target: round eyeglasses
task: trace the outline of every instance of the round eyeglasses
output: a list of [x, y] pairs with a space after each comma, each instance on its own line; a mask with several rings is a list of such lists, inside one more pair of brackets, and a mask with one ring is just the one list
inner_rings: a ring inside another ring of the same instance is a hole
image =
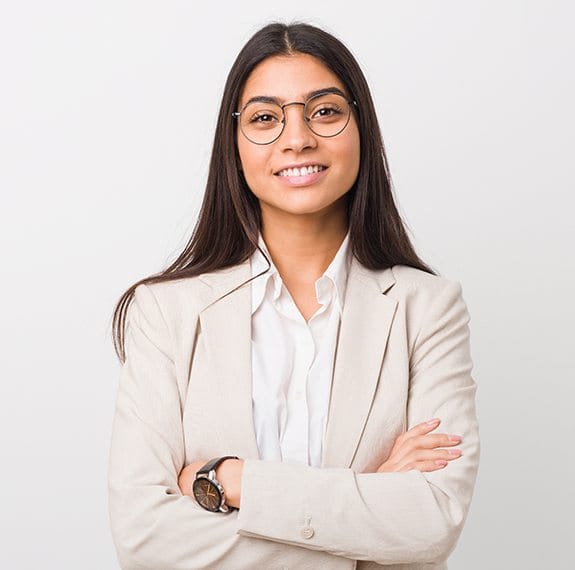
[[334, 137], [342, 132], [349, 122], [351, 114], [351, 105], [357, 105], [355, 101], [349, 100], [341, 94], [336, 92], [322, 92], [311, 97], [305, 102], [292, 102], [281, 105], [267, 97], [260, 97], [250, 101], [238, 112], [231, 113], [239, 122], [240, 129], [244, 136], [254, 144], [263, 145], [270, 144], [277, 140], [281, 135], [285, 126], [286, 120], [284, 109], [291, 105], [303, 105], [303, 115], [306, 124], [313, 133], [324, 138]]

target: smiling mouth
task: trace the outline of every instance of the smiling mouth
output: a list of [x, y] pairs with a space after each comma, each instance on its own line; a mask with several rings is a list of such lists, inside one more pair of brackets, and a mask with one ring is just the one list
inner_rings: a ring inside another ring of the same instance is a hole
[[318, 164], [296, 168], [286, 168], [274, 174], [277, 176], [288, 177], [292, 177], [305, 176], [325, 170], [327, 167]]

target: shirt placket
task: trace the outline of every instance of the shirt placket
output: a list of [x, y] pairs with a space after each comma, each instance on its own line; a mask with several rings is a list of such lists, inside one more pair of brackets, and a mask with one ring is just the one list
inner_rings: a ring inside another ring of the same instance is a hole
[[290, 330], [295, 340], [294, 345], [293, 366], [291, 380], [288, 387], [286, 400], [287, 406], [287, 412], [281, 438], [282, 456], [305, 463], [309, 463], [309, 412], [307, 392], [308, 379], [315, 356], [315, 345], [312, 331], [299, 311], [290, 295], [284, 290], [277, 300], [276, 308], [288, 321]]

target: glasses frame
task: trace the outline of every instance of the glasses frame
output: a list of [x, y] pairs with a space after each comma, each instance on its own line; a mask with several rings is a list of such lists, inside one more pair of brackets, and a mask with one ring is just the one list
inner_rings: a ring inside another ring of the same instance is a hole
[[[252, 102], [247, 103], [237, 112], [232, 112], [232, 117], [238, 120], [240, 129], [244, 137], [253, 144], [262, 146], [272, 144], [280, 138], [284, 131], [287, 120], [284, 108], [294, 105], [299, 105], [303, 106], [303, 117], [306, 125], [314, 135], [324, 138], [332, 138], [342, 133], [349, 123], [351, 116], [353, 106], [358, 106], [356, 101], [348, 98], [338, 91], [327, 90], [315, 94], [304, 102], [298, 101], [289, 102], [282, 105], [274, 103], [280, 107], [282, 112], [282, 126], [280, 132], [275, 138], [268, 142], [262, 143], [253, 141], [244, 131], [241, 124], [240, 117], [243, 112]], [[332, 135], [321, 135], [314, 131], [310, 125], [310, 121], [307, 117], [306, 110], [309, 103], [318, 98], [329, 94], [334, 94], [343, 98], [349, 104], [349, 113], [344, 126], [336, 133]]]

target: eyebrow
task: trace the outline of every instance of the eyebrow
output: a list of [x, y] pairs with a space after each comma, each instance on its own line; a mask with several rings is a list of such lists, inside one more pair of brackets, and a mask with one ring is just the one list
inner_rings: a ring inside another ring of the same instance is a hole
[[[347, 96], [340, 88], [333, 86], [330, 87], [322, 88], [305, 93], [303, 97], [306, 101], [311, 98], [317, 95], [324, 94], [333, 93], [341, 95], [347, 99]], [[254, 102], [275, 103], [281, 106], [283, 100], [275, 96], [265, 95], [258, 95], [250, 98], [243, 106], [247, 105]]]

